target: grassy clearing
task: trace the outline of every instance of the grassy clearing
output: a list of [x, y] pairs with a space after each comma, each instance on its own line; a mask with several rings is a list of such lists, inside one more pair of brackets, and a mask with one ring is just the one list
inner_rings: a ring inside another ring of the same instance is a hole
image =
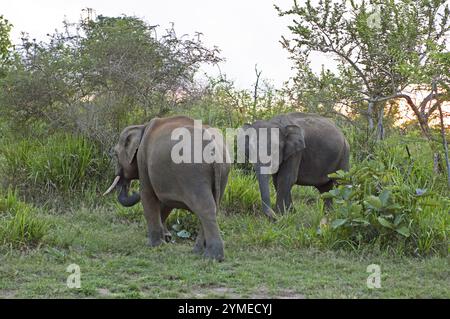
[[[427, 297], [450, 298], [448, 259], [440, 257], [422, 259], [407, 257], [395, 257], [385, 253], [370, 251], [357, 253], [300, 248], [296, 248], [287, 240], [289, 232], [286, 228], [295, 218], [300, 218], [300, 212], [291, 215], [274, 227], [264, 219], [251, 215], [221, 216], [220, 222], [226, 244], [226, 260], [222, 263], [208, 261], [191, 253], [193, 241], [179, 239], [160, 248], [153, 249], [146, 247], [145, 224], [142, 218], [125, 218], [115, 204], [96, 207], [83, 207], [64, 212], [40, 213], [39, 219], [52, 225], [41, 246], [30, 249], [19, 250], [5, 246], [0, 247], [0, 297], [88, 298], [93, 297], [104, 298], [117, 297], [122, 298], [139, 297], [171, 298], [241, 297], [258, 298], [272, 297], [285, 298], [388, 298], [395, 297], [406, 298]], [[373, 290], [366, 288], [367, 275], [366, 268], [371, 263], [380, 264], [382, 272], [382, 288]], [[67, 268], [73, 262], [81, 267], [81, 289], [66, 288]], [[305, 212], [303, 220], [308, 220], [311, 213]]]
[[[17, 187], [18, 191], [0, 190], [0, 298], [40, 297], [49, 298], [170, 298], [227, 298], [269, 298], [415, 298], [419, 297], [450, 298], [448, 247], [449, 216], [446, 212], [445, 187], [441, 179], [428, 177], [430, 171], [427, 148], [420, 149], [410, 140], [411, 152], [423, 151], [424, 157], [417, 157], [412, 165], [400, 144], [393, 140], [388, 153], [379, 156], [394, 173], [391, 181], [374, 184], [433, 190], [437, 194], [423, 199], [432, 202], [436, 197], [440, 206], [426, 205], [423, 210], [414, 209], [403, 195], [396, 202], [411, 210], [410, 217], [417, 226], [411, 228], [413, 236], [420, 235], [416, 245], [430, 254], [411, 254], [398, 236], [389, 241], [392, 245], [381, 245], [379, 241], [365, 241], [358, 245], [350, 238], [354, 231], [343, 235], [331, 229], [331, 221], [346, 213], [337, 206], [330, 212], [326, 211], [316, 189], [309, 187], [295, 187], [293, 191], [294, 210], [273, 224], [264, 218], [260, 210], [260, 197], [255, 177], [236, 168], [232, 170], [219, 215], [219, 222], [226, 245], [226, 260], [222, 263], [208, 261], [192, 253], [193, 241], [197, 231], [198, 221], [194, 215], [180, 210], [173, 211], [167, 223], [173, 234], [174, 242], [155, 249], [146, 247], [146, 228], [140, 204], [130, 208], [121, 207], [113, 197], [102, 197], [101, 192], [110, 181], [109, 176], [100, 172], [108, 170], [109, 163], [82, 139], [67, 137], [36, 145], [26, 141], [9, 145], [0, 152], [0, 169], [9, 179], [5, 186]], [[66, 268], [73, 262], [81, 267], [81, 289], [68, 289]], [[381, 289], [367, 289], [367, 266], [371, 264], [381, 265]], [[367, 200], [365, 191], [352, 199], [363, 203]], [[401, 172], [410, 166], [415, 178]], [[99, 178], [76, 179], [78, 173]], [[272, 186], [272, 203], [276, 200]]]

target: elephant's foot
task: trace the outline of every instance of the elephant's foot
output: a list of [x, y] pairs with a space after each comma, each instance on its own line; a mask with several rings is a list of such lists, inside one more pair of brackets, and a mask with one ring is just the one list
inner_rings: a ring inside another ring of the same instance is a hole
[[193, 253], [201, 255], [204, 252], [205, 248], [205, 241], [201, 233], [197, 236], [196, 241], [194, 245], [193, 252]]
[[167, 243], [166, 241], [161, 239], [159, 240], [150, 240], [149, 238], [147, 245], [150, 247], [157, 247]]
[[218, 242], [212, 243], [206, 245], [204, 253], [204, 257], [211, 259], [216, 260], [220, 262], [224, 260], [224, 251], [223, 242]]
[[270, 209], [263, 210], [263, 213], [268, 217], [271, 222], [274, 222], [278, 220], [276, 219], [278, 219], [276, 214], [273, 210], [269, 208]]
[[158, 231], [154, 232], [156, 231], [149, 233], [148, 242], [148, 246], [152, 247], [156, 247], [166, 243], [165, 238], [165, 236], [163, 232]]
[[204, 250], [205, 249], [203, 245], [199, 245], [195, 244], [192, 251], [194, 254], [201, 255], [203, 254]]

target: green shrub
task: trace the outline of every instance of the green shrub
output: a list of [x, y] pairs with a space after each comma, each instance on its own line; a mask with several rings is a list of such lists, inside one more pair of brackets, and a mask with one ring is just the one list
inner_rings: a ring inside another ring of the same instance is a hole
[[189, 211], [176, 209], [171, 213], [166, 221], [167, 228], [174, 236], [174, 238], [183, 239], [195, 239], [198, 232], [200, 226], [200, 222], [197, 216]]
[[[349, 172], [340, 171], [331, 175], [340, 185], [322, 196], [326, 198], [334, 199], [334, 210], [331, 215], [330, 231], [334, 232], [337, 239], [357, 247], [369, 243], [375, 243], [384, 248], [390, 247], [412, 254], [447, 253], [447, 235], [450, 221], [448, 214], [450, 203], [449, 199], [431, 190], [432, 178], [421, 180], [419, 171], [423, 169], [412, 163], [410, 167], [406, 168], [385, 156], [378, 160], [364, 161], [353, 166]], [[412, 179], [405, 169], [416, 170], [417, 178]], [[389, 166], [384, 165], [385, 160], [389, 162]]]
[[42, 239], [47, 232], [49, 227], [49, 224], [38, 217], [34, 208], [18, 199], [18, 195], [16, 191], [7, 190], [6, 195], [0, 195], [0, 244], [24, 247], [25, 246], [33, 246], [41, 242]]

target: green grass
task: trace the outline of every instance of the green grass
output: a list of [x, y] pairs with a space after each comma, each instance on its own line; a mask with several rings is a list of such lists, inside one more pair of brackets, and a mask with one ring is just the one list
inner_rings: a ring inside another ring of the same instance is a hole
[[49, 225], [46, 221], [41, 220], [37, 213], [36, 209], [32, 206], [21, 201], [18, 197], [17, 192], [9, 189], [3, 197], [0, 193], [0, 244], [18, 247], [27, 247], [35, 245], [39, 243], [48, 231]]
[[[40, 213], [40, 219], [53, 225], [40, 246], [24, 251], [0, 245], [0, 297], [11, 298], [29, 297], [58, 298], [131, 298], [186, 298], [265, 297], [324, 298], [412, 298], [423, 297], [450, 298], [448, 259], [440, 257], [425, 258], [395, 257], [383, 252], [367, 251], [355, 253], [349, 252], [299, 248], [289, 242], [289, 225], [303, 215], [308, 222], [312, 222], [311, 212], [298, 212], [287, 216], [274, 226], [260, 216], [246, 215], [220, 216], [220, 223], [226, 245], [226, 259], [222, 263], [206, 260], [192, 253], [193, 240], [180, 240], [155, 249], [146, 246], [145, 225], [143, 219], [126, 219], [119, 213], [115, 203], [94, 208], [87, 206], [64, 212]], [[368, 264], [380, 264], [382, 273], [380, 289], [368, 289], [366, 285]], [[66, 269], [72, 263], [79, 265], [81, 270], [81, 289], [68, 289], [65, 283], [69, 274]]]
[[[169, 216], [168, 225], [173, 234], [174, 242], [154, 249], [147, 247], [146, 228], [141, 205], [125, 208], [116, 203], [114, 196], [102, 197], [101, 193], [110, 181], [108, 176], [100, 173], [109, 166], [97, 157], [96, 152], [83, 138], [55, 137], [55, 141], [8, 143], [0, 154], [0, 169], [10, 177], [6, 184], [14, 184], [21, 192], [0, 191], [0, 298], [170, 298], [247, 298], [450, 298], [450, 272], [448, 254], [429, 253], [417, 257], [405, 253], [400, 245], [392, 245], [387, 248], [371, 242], [357, 247], [347, 238], [340, 238], [328, 226], [333, 213], [325, 211], [317, 190], [311, 187], [295, 187], [293, 191], [294, 210], [273, 224], [262, 215], [258, 187], [254, 174], [245, 174], [235, 168], [231, 172], [219, 215], [219, 223], [225, 243], [225, 262], [219, 263], [203, 259], [191, 252], [198, 223], [196, 216], [177, 209]], [[378, 150], [387, 167], [408, 169], [409, 161], [402, 145], [408, 142], [415, 162], [410, 174], [404, 174], [405, 181], [397, 184], [410, 184], [429, 189], [443, 196], [447, 195], [442, 176], [430, 178], [429, 149], [412, 140], [386, 141], [386, 154]], [[432, 247], [447, 244], [439, 238], [447, 238], [449, 215], [437, 214], [431, 203], [436, 197], [428, 197], [430, 207], [414, 214], [419, 224], [417, 245], [421, 251], [433, 251]], [[378, 264], [381, 268], [381, 289], [368, 289], [365, 283], [369, 274], [366, 270], [369, 264]], [[74, 263], [81, 268], [81, 289], [69, 289], [66, 285], [68, 266]], [[185, 229], [190, 236], [186, 240], [176, 234]], [[98, 176], [86, 182], [86, 178], [77, 178], [81, 175]], [[52, 185], [57, 185], [63, 192], [57, 193]], [[429, 230], [443, 232], [445, 236], [439, 236]], [[28, 197], [23, 202], [23, 196], [31, 193], [37, 195]], [[275, 193], [272, 186], [272, 205], [275, 200]]]

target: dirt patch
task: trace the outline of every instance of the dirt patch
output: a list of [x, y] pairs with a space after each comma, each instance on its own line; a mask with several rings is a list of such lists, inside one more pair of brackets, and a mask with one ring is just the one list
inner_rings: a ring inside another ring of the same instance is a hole
[[0, 290], [0, 299], [12, 299], [16, 297], [16, 292], [12, 290]]
[[104, 288], [100, 288], [98, 289], [97, 290], [98, 294], [102, 296], [110, 296], [111, 294], [111, 293], [108, 289]]
[[249, 298], [254, 299], [306, 299], [305, 295], [299, 293], [293, 290], [289, 289], [278, 290], [276, 293], [270, 293], [268, 289], [264, 287], [259, 289], [250, 295]]
[[196, 298], [200, 299], [205, 298], [213, 298], [236, 299], [246, 298], [253, 299], [306, 299], [305, 295], [299, 293], [293, 290], [288, 289], [280, 290], [275, 293], [269, 293], [268, 288], [261, 288], [249, 294], [241, 294], [237, 292], [232, 288], [224, 287], [200, 287], [184, 295], [187, 298]]

